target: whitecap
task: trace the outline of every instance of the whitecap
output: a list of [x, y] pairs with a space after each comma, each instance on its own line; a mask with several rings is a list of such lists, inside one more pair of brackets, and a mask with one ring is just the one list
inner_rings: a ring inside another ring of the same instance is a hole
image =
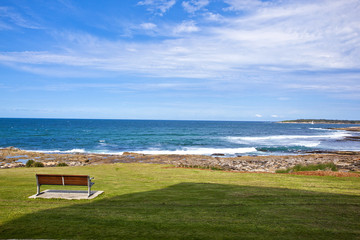
[[255, 144], [259, 145], [272, 146], [276, 145], [277, 146], [296, 146], [315, 147], [321, 144], [322, 141], [331, 140], [342, 139], [348, 136], [352, 135], [348, 133], [343, 131], [337, 131], [330, 134], [318, 135], [272, 135], [272, 136], [240, 137], [230, 136], [225, 138], [228, 142], [239, 144], [249, 144], [253, 145]]
[[312, 130], [326, 131], [333, 131], [331, 129], [321, 128], [308, 128]]
[[156, 155], [158, 154], [163, 155], [167, 154], [184, 155], [211, 155], [216, 153], [217, 154], [230, 154], [230, 155], [246, 153], [257, 152], [256, 148], [252, 147], [247, 147], [249, 148], [186, 148], [174, 150], [173, 150], [151, 149], [138, 151], [134, 151], [132, 152], [138, 153]]
[[46, 153], [83, 153], [87, 152], [83, 149], [72, 149], [70, 150], [64, 150], [66, 151], [60, 150], [37, 150], [33, 152]]
[[238, 143], [248, 142], [252, 142], [272, 140], [278, 140], [307, 139], [319, 139], [324, 138], [322, 139], [331, 138], [329, 139], [343, 138], [347, 136], [350, 136], [351, 134], [343, 132], [334, 132], [336, 133], [325, 135], [278, 135], [268, 136], [248, 137], [236, 137], [230, 136], [225, 138], [231, 142]]

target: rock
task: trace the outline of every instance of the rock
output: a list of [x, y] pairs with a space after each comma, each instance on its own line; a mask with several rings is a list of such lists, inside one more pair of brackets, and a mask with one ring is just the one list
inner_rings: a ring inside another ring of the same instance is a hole
[[225, 156], [225, 154], [221, 153], [215, 153], [211, 154], [211, 156]]
[[12, 146], [5, 148], [6, 150], [13, 151], [22, 151], [18, 148], [16, 148]]
[[53, 162], [43, 162], [46, 168], [47, 167], [53, 167], [57, 165], [58, 163], [59, 162], [55, 162], [51, 161]]

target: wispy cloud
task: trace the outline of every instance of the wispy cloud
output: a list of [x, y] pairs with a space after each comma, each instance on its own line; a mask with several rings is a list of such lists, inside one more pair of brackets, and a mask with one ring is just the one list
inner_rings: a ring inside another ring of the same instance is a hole
[[239, 10], [252, 10], [256, 9], [260, 7], [264, 7], [268, 5], [269, 5], [270, 2], [258, 0], [227, 0], [223, 1], [225, 2], [230, 6], [224, 9], [227, 10], [235, 11]]
[[[334, 1], [314, 1], [273, 2], [228, 0], [229, 11], [242, 11], [246, 13], [228, 16], [207, 12], [204, 16], [218, 21], [217, 25], [208, 25], [197, 18], [168, 23], [151, 21], [136, 24], [138, 28], [160, 37], [151, 41], [142, 42], [135, 38], [125, 39], [107, 39], [86, 33], [66, 31], [56, 33], [59, 47], [54, 50], [42, 51], [0, 52], [0, 63], [9, 64], [13, 67], [39, 73], [44, 72], [56, 74], [56, 68], [61, 76], [65, 68], [69, 67], [69, 72], [76, 71], [76, 67], [80, 67], [78, 71], [83, 73], [85, 68], [92, 72], [112, 73], [167, 78], [173, 77], [178, 78], [205, 79], [219, 82], [230, 81], [234, 85], [252, 84], [267, 82], [291, 89], [318, 90], [330, 92], [340, 88], [342, 92], [351, 91], [351, 86], [358, 82], [358, 78], [349, 78], [346, 83], [327, 84], [323, 87], [325, 75], [315, 78], [309, 75], [295, 78], [292, 72], [311, 71], [319, 71], [326, 72], [335, 69], [344, 70], [351, 69], [360, 69], [360, 19], [358, 15], [360, 11], [360, 3], [354, 0]], [[163, 14], [175, 5], [175, 1], [145, 0], [138, 2], [138, 5], [145, 6], [150, 10]], [[183, 1], [183, 5], [190, 13], [208, 5], [208, 1]]]
[[160, 15], [162, 15], [168, 11], [176, 2], [176, 0], [144, 0], [138, 2], [138, 5], [143, 6], [147, 6], [148, 11], [150, 11]]
[[[18, 86], [12, 87], [12, 91], [29, 91], [29, 90], [57, 92], [68, 91], [75, 91], [87, 89], [95, 89], [100, 90], [106, 92], [134, 92], [132, 91], [140, 92], [154, 92], [166, 90], [173, 91], [194, 90], [194, 84], [199, 90], [206, 88], [203, 84], [196, 84], [184, 82], [172, 82], [161, 81], [157, 82], [146, 83], [148, 82], [121, 83], [64, 83], [52, 84], [37, 86]], [[4, 88], [11, 89], [11, 87], [0, 84], [0, 88]]]
[[28, 28], [31, 29], [41, 29], [40, 25], [31, 20], [28, 19], [24, 16], [13, 9], [8, 7], [0, 6], [0, 30], [3, 29], [10, 29], [14, 27]]
[[188, 1], [183, 1], [182, 4], [183, 8], [189, 13], [194, 13], [204, 7], [208, 5], [209, 4], [209, 0], [192, 0]]
[[199, 31], [199, 29], [196, 25], [194, 21], [185, 21], [180, 24], [174, 27], [173, 32], [175, 34], [190, 33]]
[[203, 16], [206, 21], [215, 22], [223, 22], [225, 19], [221, 14], [217, 13], [215, 13], [207, 11], [208, 12], [203, 13]]
[[156, 28], [157, 27], [156, 24], [148, 22], [147, 23], [143, 23], [139, 26], [142, 26], [140, 27], [147, 30], [151, 30]]

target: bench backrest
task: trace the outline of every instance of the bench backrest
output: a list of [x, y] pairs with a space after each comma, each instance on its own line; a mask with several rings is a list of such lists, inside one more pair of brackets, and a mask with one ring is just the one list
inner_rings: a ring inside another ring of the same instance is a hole
[[47, 174], [36, 174], [38, 184], [43, 185], [72, 185], [83, 186], [87, 186], [89, 182], [89, 176], [87, 175], [65, 175]]

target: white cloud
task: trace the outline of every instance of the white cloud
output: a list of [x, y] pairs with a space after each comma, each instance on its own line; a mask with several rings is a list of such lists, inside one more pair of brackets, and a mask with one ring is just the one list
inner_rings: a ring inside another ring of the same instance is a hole
[[140, 1], [139, 0], [138, 5], [143, 5], [148, 6], [148, 11], [155, 12], [160, 15], [162, 15], [170, 9], [176, 2], [176, 0], [143, 0], [145, 1]]
[[173, 30], [174, 35], [175, 34], [184, 33], [190, 33], [199, 31], [199, 28], [196, 26], [194, 21], [185, 21], [175, 27]]
[[191, 0], [189, 1], [184, 1], [183, 0], [182, 5], [185, 11], [187, 11], [189, 13], [194, 13], [204, 7], [209, 4], [209, 0]]
[[205, 20], [210, 21], [216, 22], [220, 22], [224, 20], [224, 17], [221, 15], [217, 13], [207, 12], [206, 11], [203, 15]]
[[140, 24], [141, 28], [145, 29], [146, 30], [151, 30], [156, 28], [157, 27], [156, 24], [148, 22], [149, 23], [144, 23]]
[[264, 117], [260, 114], [255, 114], [255, 117], [260, 118]]
[[264, 2], [260, 0], [225, 0], [223, 1], [229, 5], [229, 7], [224, 9], [227, 10], [235, 10], [233, 11], [240, 10], [246, 10], [253, 9], [265, 6], [269, 4], [268, 2]]
[[271, 116], [271, 117], [276, 118], [280, 117], [279, 116], [274, 114], [272, 115]]

